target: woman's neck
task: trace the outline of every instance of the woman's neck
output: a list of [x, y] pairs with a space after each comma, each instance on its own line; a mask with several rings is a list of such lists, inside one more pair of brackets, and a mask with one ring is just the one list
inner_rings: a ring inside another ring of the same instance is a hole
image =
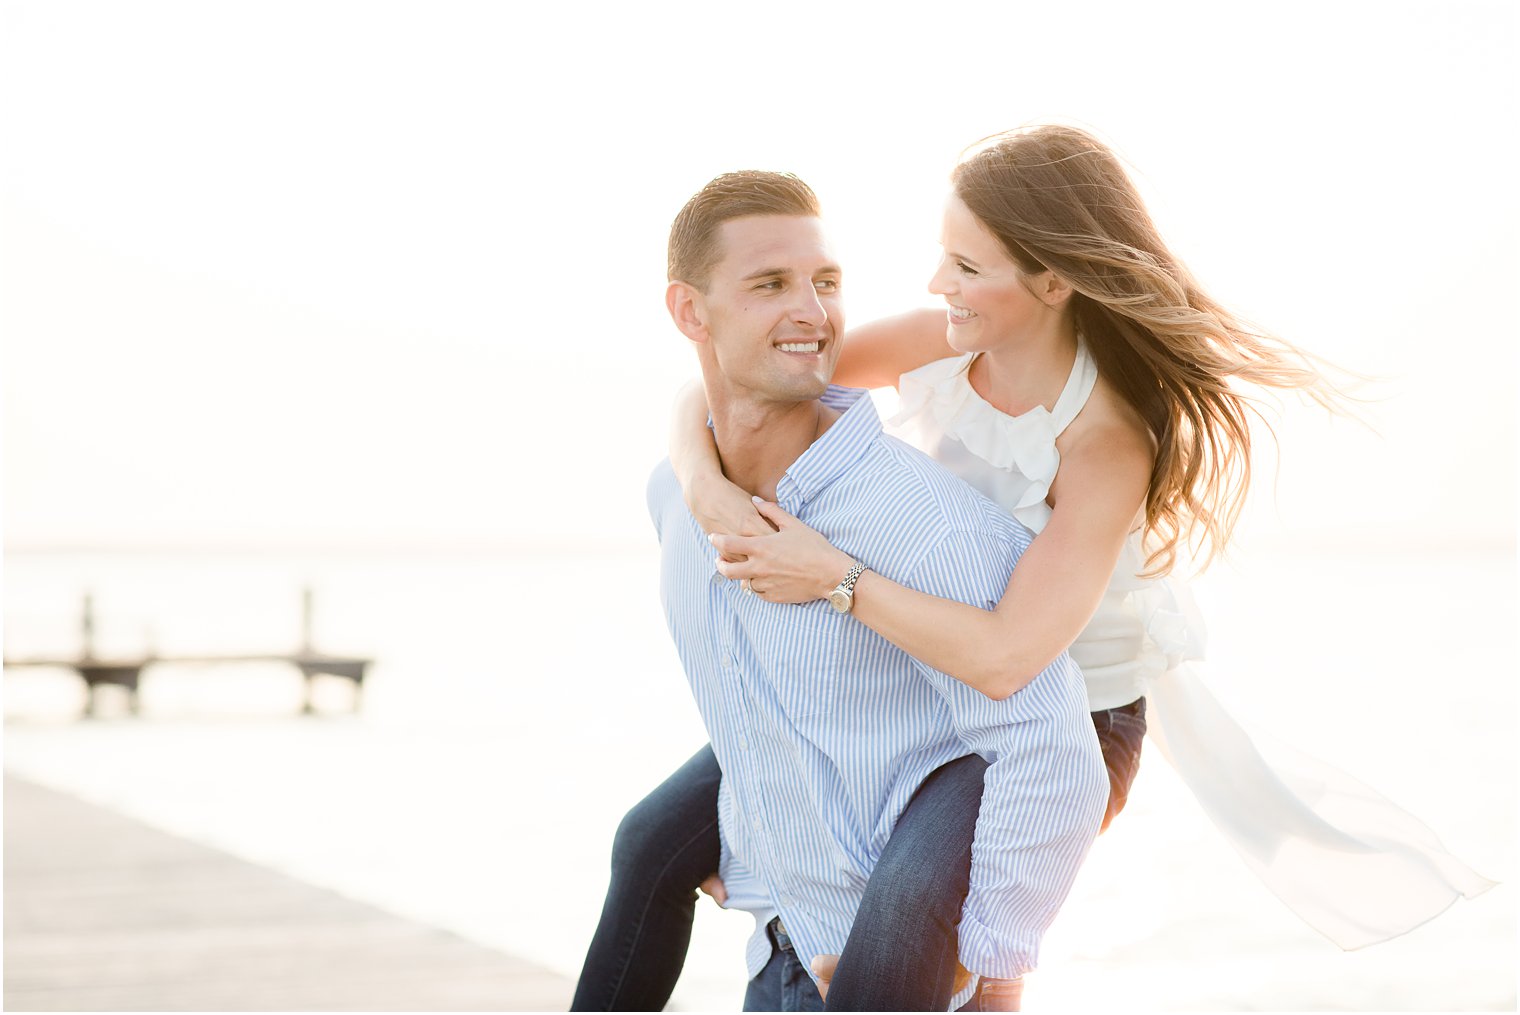
[[1074, 322], [1064, 317], [1050, 327], [1019, 341], [1009, 341], [978, 356], [971, 369], [970, 381], [979, 395], [997, 409], [1010, 415], [1020, 415], [1040, 405], [1052, 410], [1070, 376], [1077, 352], [1077, 334]]

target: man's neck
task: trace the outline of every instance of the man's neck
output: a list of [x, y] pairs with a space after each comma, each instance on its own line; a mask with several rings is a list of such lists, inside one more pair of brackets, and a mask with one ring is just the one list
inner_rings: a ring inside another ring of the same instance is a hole
[[752, 494], [775, 501], [777, 484], [786, 471], [839, 417], [840, 413], [815, 400], [793, 403], [760, 403], [744, 399], [722, 397], [709, 390], [715, 441], [725, 476], [736, 485]]

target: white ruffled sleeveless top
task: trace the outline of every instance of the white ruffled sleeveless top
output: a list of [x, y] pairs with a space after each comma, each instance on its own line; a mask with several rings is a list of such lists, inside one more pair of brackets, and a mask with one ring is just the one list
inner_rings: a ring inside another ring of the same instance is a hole
[[[1304, 921], [1347, 950], [1399, 936], [1438, 914], [1460, 896], [1471, 898], [1493, 885], [1446, 851], [1430, 828], [1371, 789], [1330, 765], [1251, 735], [1221, 705], [1188, 661], [1202, 659], [1205, 629], [1182, 580], [1137, 578], [1144, 562], [1137, 535], [1128, 540], [1098, 611], [1069, 651], [1085, 674], [1091, 708], [1096, 711], [1147, 697], [1148, 737], [1184, 779], [1206, 814], [1263, 882]], [[1099, 375], [1086, 345], [1080, 338], [1071, 373], [1052, 410], [1040, 406], [1014, 417], [990, 405], [972, 387], [967, 376], [974, 354], [935, 361], [900, 377], [901, 410], [890, 422], [896, 434], [927, 453], [1039, 534], [1052, 516], [1045, 498], [1061, 464], [1055, 441], [1086, 404]]]
[[[901, 411], [890, 421], [897, 435], [925, 451], [974, 488], [999, 504], [1037, 535], [1052, 516], [1046, 499], [1061, 462], [1055, 441], [1085, 406], [1099, 375], [1085, 343], [1080, 338], [1069, 378], [1051, 411], [1040, 405], [1016, 417], [994, 408], [974, 390], [967, 377], [975, 354], [939, 360], [900, 377]], [[1097, 612], [1069, 650], [1085, 676], [1092, 711], [1125, 705], [1147, 694], [1147, 682], [1186, 659], [1202, 659], [1205, 631], [1182, 582], [1172, 579], [1148, 580], [1137, 577], [1144, 561], [1137, 532], [1127, 542]]]

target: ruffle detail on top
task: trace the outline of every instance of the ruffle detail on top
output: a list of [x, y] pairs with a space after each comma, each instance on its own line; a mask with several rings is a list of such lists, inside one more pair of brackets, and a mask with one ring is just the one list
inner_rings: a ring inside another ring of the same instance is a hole
[[966, 374], [975, 359], [976, 353], [939, 360], [902, 375], [899, 381], [900, 411], [888, 422], [895, 427], [906, 427], [927, 413], [940, 431], [963, 444], [970, 453], [996, 469], [1024, 477], [1029, 483], [1012, 504], [1005, 502], [1001, 505], [1032, 531], [1041, 531], [1050, 514], [1046, 500], [1061, 461], [1055, 440], [1082, 408], [1098, 375], [1085, 345], [1080, 338], [1072, 372], [1053, 410], [1038, 406], [1018, 416], [1007, 415], [986, 401], [973, 389]]

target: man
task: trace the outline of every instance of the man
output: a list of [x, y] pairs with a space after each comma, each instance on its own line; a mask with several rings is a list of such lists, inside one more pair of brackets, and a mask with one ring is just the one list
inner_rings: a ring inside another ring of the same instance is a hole
[[820, 1006], [808, 972], [814, 958], [842, 953], [874, 867], [911, 797], [939, 767], [974, 753], [988, 760], [967, 903], [959, 927], [961, 960], [976, 974], [1016, 977], [1030, 966], [1041, 935], [1066, 893], [1100, 822], [1108, 788], [1079, 673], [1064, 655], [1015, 697], [997, 702], [915, 661], [848, 615], [854, 582], [864, 567], [929, 593], [992, 608], [1030, 536], [1006, 514], [918, 452], [884, 435], [869, 397], [829, 386], [843, 333], [840, 270], [830, 251], [813, 192], [793, 176], [742, 172], [717, 178], [689, 201], [673, 225], [667, 308], [698, 354], [723, 470], [732, 482], [783, 507], [858, 557], [831, 600], [797, 605], [771, 604], [715, 573], [715, 551], [684, 505], [668, 462], [653, 474], [648, 495], [662, 550], [662, 593], [667, 619], [723, 775], [718, 807], [727, 906], [755, 914], [746, 1010], [815, 1010]]

